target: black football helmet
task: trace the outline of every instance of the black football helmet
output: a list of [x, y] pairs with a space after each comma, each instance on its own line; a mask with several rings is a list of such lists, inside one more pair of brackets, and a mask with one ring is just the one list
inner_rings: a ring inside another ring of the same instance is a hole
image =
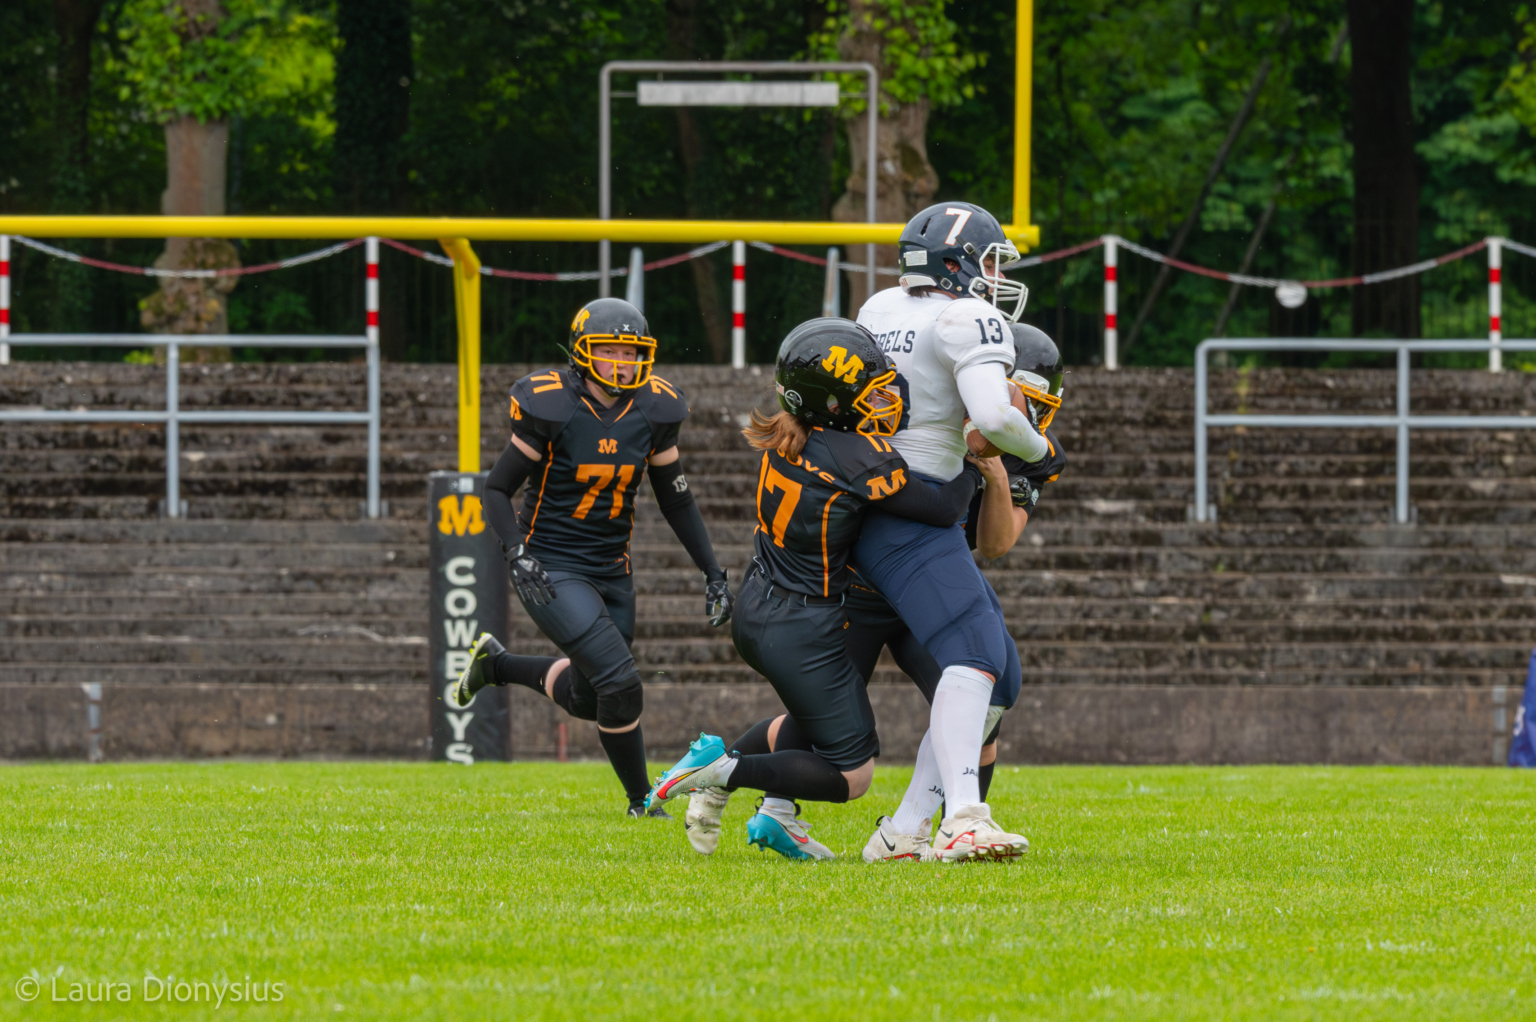
[[[597, 299], [583, 306], [572, 321], [568, 353], [571, 367], [580, 375], [594, 382], [612, 397], [639, 388], [649, 381], [654, 364], [657, 341], [648, 334], [648, 323], [643, 314], [626, 300], [611, 297]], [[602, 376], [593, 367], [592, 345], [611, 344], [634, 346], [637, 353], [634, 360], [601, 358], [600, 362], [613, 364], [613, 379]], [[617, 368], [620, 364], [636, 366], [635, 378], [629, 383], [617, 382]]]
[[[1006, 236], [996, 218], [980, 207], [964, 201], [932, 205], [911, 219], [898, 239], [900, 283], [903, 289], [936, 288], [951, 294], [981, 298], [997, 306], [1012, 323], [1019, 319], [1027, 302], [1028, 290], [1022, 283], [1004, 278], [1001, 268], [1004, 263], [1019, 258], [1018, 250]], [[989, 258], [992, 262], [990, 274], [986, 269]], [[1003, 307], [1005, 302], [1013, 304], [1011, 309]], [[952, 270], [946, 260], [956, 264]]]
[[782, 341], [774, 375], [780, 407], [804, 423], [875, 436], [893, 436], [902, 417], [903, 403], [899, 393], [892, 386], [897, 371], [868, 330], [852, 321], [839, 318], [817, 318], [800, 324]]
[[1011, 327], [1015, 350], [1015, 361], [1011, 379], [1017, 383], [1028, 399], [1033, 423], [1040, 432], [1048, 427], [1056, 411], [1061, 407], [1064, 384], [1064, 369], [1057, 344], [1045, 333], [1032, 325], [1014, 323]]

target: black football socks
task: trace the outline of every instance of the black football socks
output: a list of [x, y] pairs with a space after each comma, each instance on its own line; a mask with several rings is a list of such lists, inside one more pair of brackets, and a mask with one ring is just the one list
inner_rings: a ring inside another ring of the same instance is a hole
[[996, 762], [979, 766], [978, 777], [978, 781], [981, 800], [985, 804], [995, 768]]
[[638, 725], [631, 730], [617, 733], [599, 730], [600, 742], [624, 789], [631, 804], [646, 798], [651, 786], [648, 778], [642, 727]]
[[776, 797], [794, 801], [815, 801], [841, 803], [848, 802], [849, 789], [847, 780], [838, 768], [813, 752], [795, 749], [786, 749], [767, 754], [740, 756], [726, 787], [728, 791], [743, 787], [757, 789]]
[[516, 655], [504, 652], [492, 660], [492, 683], [501, 687], [510, 684], [524, 686], [546, 696], [544, 681], [551, 666], [557, 662], [557, 658]]
[[[756, 723], [730, 746], [730, 751], [737, 756], [764, 755], [774, 752], [794, 750], [813, 752], [811, 741], [799, 728], [792, 716], [784, 715], [773, 746], [769, 746], [768, 737], [771, 726], [776, 717], [770, 717]], [[770, 789], [764, 789], [764, 797], [795, 801], [792, 796]], [[803, 796], [809, 800], [812, 796]]]
[[757, 722], [729, 746], [730, 751], [738, 755], [762, 755], [773, 751], [768, 742], [768, 734], [774, 718], [770, 717]]

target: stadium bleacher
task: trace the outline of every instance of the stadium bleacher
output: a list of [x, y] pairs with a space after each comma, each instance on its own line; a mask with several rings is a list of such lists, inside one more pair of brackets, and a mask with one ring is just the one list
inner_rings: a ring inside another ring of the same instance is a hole
[[[1026, 694], [1003, 730], [1004, 762], [1495, 762], [1519, 697], [1536, 611], [1536, 439], [1526, 431], [1420, 432], [1413, 437], [1413, 526], [1390, 525], [1394, 447], [1389, 430], [1214, 430], [1211, 442], [1216, 525], [1193, 524], [1192, 376], [1189, 370], [1074, 370], [1054, 428], [1069, 452], [1069, 472], [1051, 487], [1015, 551], [986, 569], [1001, 597], [1025, 667]], [[12, 719], [0, 758], [84, 756], [84, 682], [102, 682], [106, 757], [426, 755], [427, 472], [454, 466], [454, 366], [385, 365], [383, 376], [383, 490], [391, 517], [362, 521], [364, 434], [360, 428], [182, 426], [182, 489], [188, 520], [156, 517], [164, 486], [163, 430], [157, 426], [27, 424], [1, 432], [0, 711]], [[633, 549], [641, 598], [636, 653], [648, 682], [646, 730], [654, 757], [672, 755], [701, 727], [732, 731], [777, 703], [704, 616], [698, 576], [644, 490]], [[683, 365], [662, 370], [690, 395], [694, 414], [681, 439], [690, 475], [723, 562], [738, 580], [750, 553], [756, 458], [737, 434], [748, 408], [769, 396], [769, 372]], [[360, 374], [351, 365], [189, 365], [182, 374], [181, 407], [353, 408], [362, 402]], [[1394, 379], [1389, 371], [1265, 369], [1212, 372], [1213, 411], [1391, 411]], [[0, 375], [0, 404], [60, 408], [161, 408], [161, 369], [105, 363], [17, 363]], [[1522, 415], [1536, 407], [1529, 375], [1438, 370], [1416, 373], [1415, 411]], [[923, 725], [919, 700], [888, 664], [874, 686], [887, 758], [910, 759]], [[518, 689], [513, 742], [518, 757], [554, 756], [557, 710]], [[486, 366], [483, 372], [485, 465], [501, 450], [505, 390], [528, 366]], [[516, 608], [509, 629], [517, 649], [553, 650]], [[595, 732], [571, 721], [570, 754], [597, 754]]]

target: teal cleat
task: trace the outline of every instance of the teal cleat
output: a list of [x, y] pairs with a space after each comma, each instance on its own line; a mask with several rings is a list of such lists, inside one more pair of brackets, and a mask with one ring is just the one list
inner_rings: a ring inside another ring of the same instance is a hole
[[647, 797], [646, 808], [654, 808], [676, 796], [690, 793], [700, 788], [725, 785], [737, 761], [726, 752], [724, 742], [720, 737], [701, 733], [699, 739], [692, 743], [688, 752], [671, 768], [663, 773]]
[[830, 860], [836, 857], [832, 850], [811, 838], [808, 833], [808, 824], [799, 818], [799, 805], [794, 805], [793, 815], [778, 806], [765, 806], [760, 801], [758, 811], [747, 823], [748, 843], [764, 850], [772, 850], [788, 859], [797, 860]]

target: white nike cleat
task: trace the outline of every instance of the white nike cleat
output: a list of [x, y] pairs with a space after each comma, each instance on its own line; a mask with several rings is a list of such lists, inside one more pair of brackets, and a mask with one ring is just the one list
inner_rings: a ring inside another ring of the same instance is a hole
[[690, 793], [688, 808], [685, 817], [686, 834], [693, 848], [701, 854], [710, 855], [717, 850], [722, 827], [721, 818], [730, 798], [730, 792], [718, 787], [706, 787]]
[[880, 816], [876, 830], [867, 843], [862, 854], [864, 861], [871, 863], [883, 861], [917, 861], [921, 859], [930, 839], [932, 827], [931, 821], [925, 821], [918, 835], [903, 834], [895, 831], [891, 816]]
[[1028, 840], [1022, 836], [1004, 831], [991, 819], [989, 808], [984, 802], [961, 809], [943, 820], [925, 857], [933, 860], [952, 862], [989, 859], [1008, 860], [1019, 857], [1028, 847]]

